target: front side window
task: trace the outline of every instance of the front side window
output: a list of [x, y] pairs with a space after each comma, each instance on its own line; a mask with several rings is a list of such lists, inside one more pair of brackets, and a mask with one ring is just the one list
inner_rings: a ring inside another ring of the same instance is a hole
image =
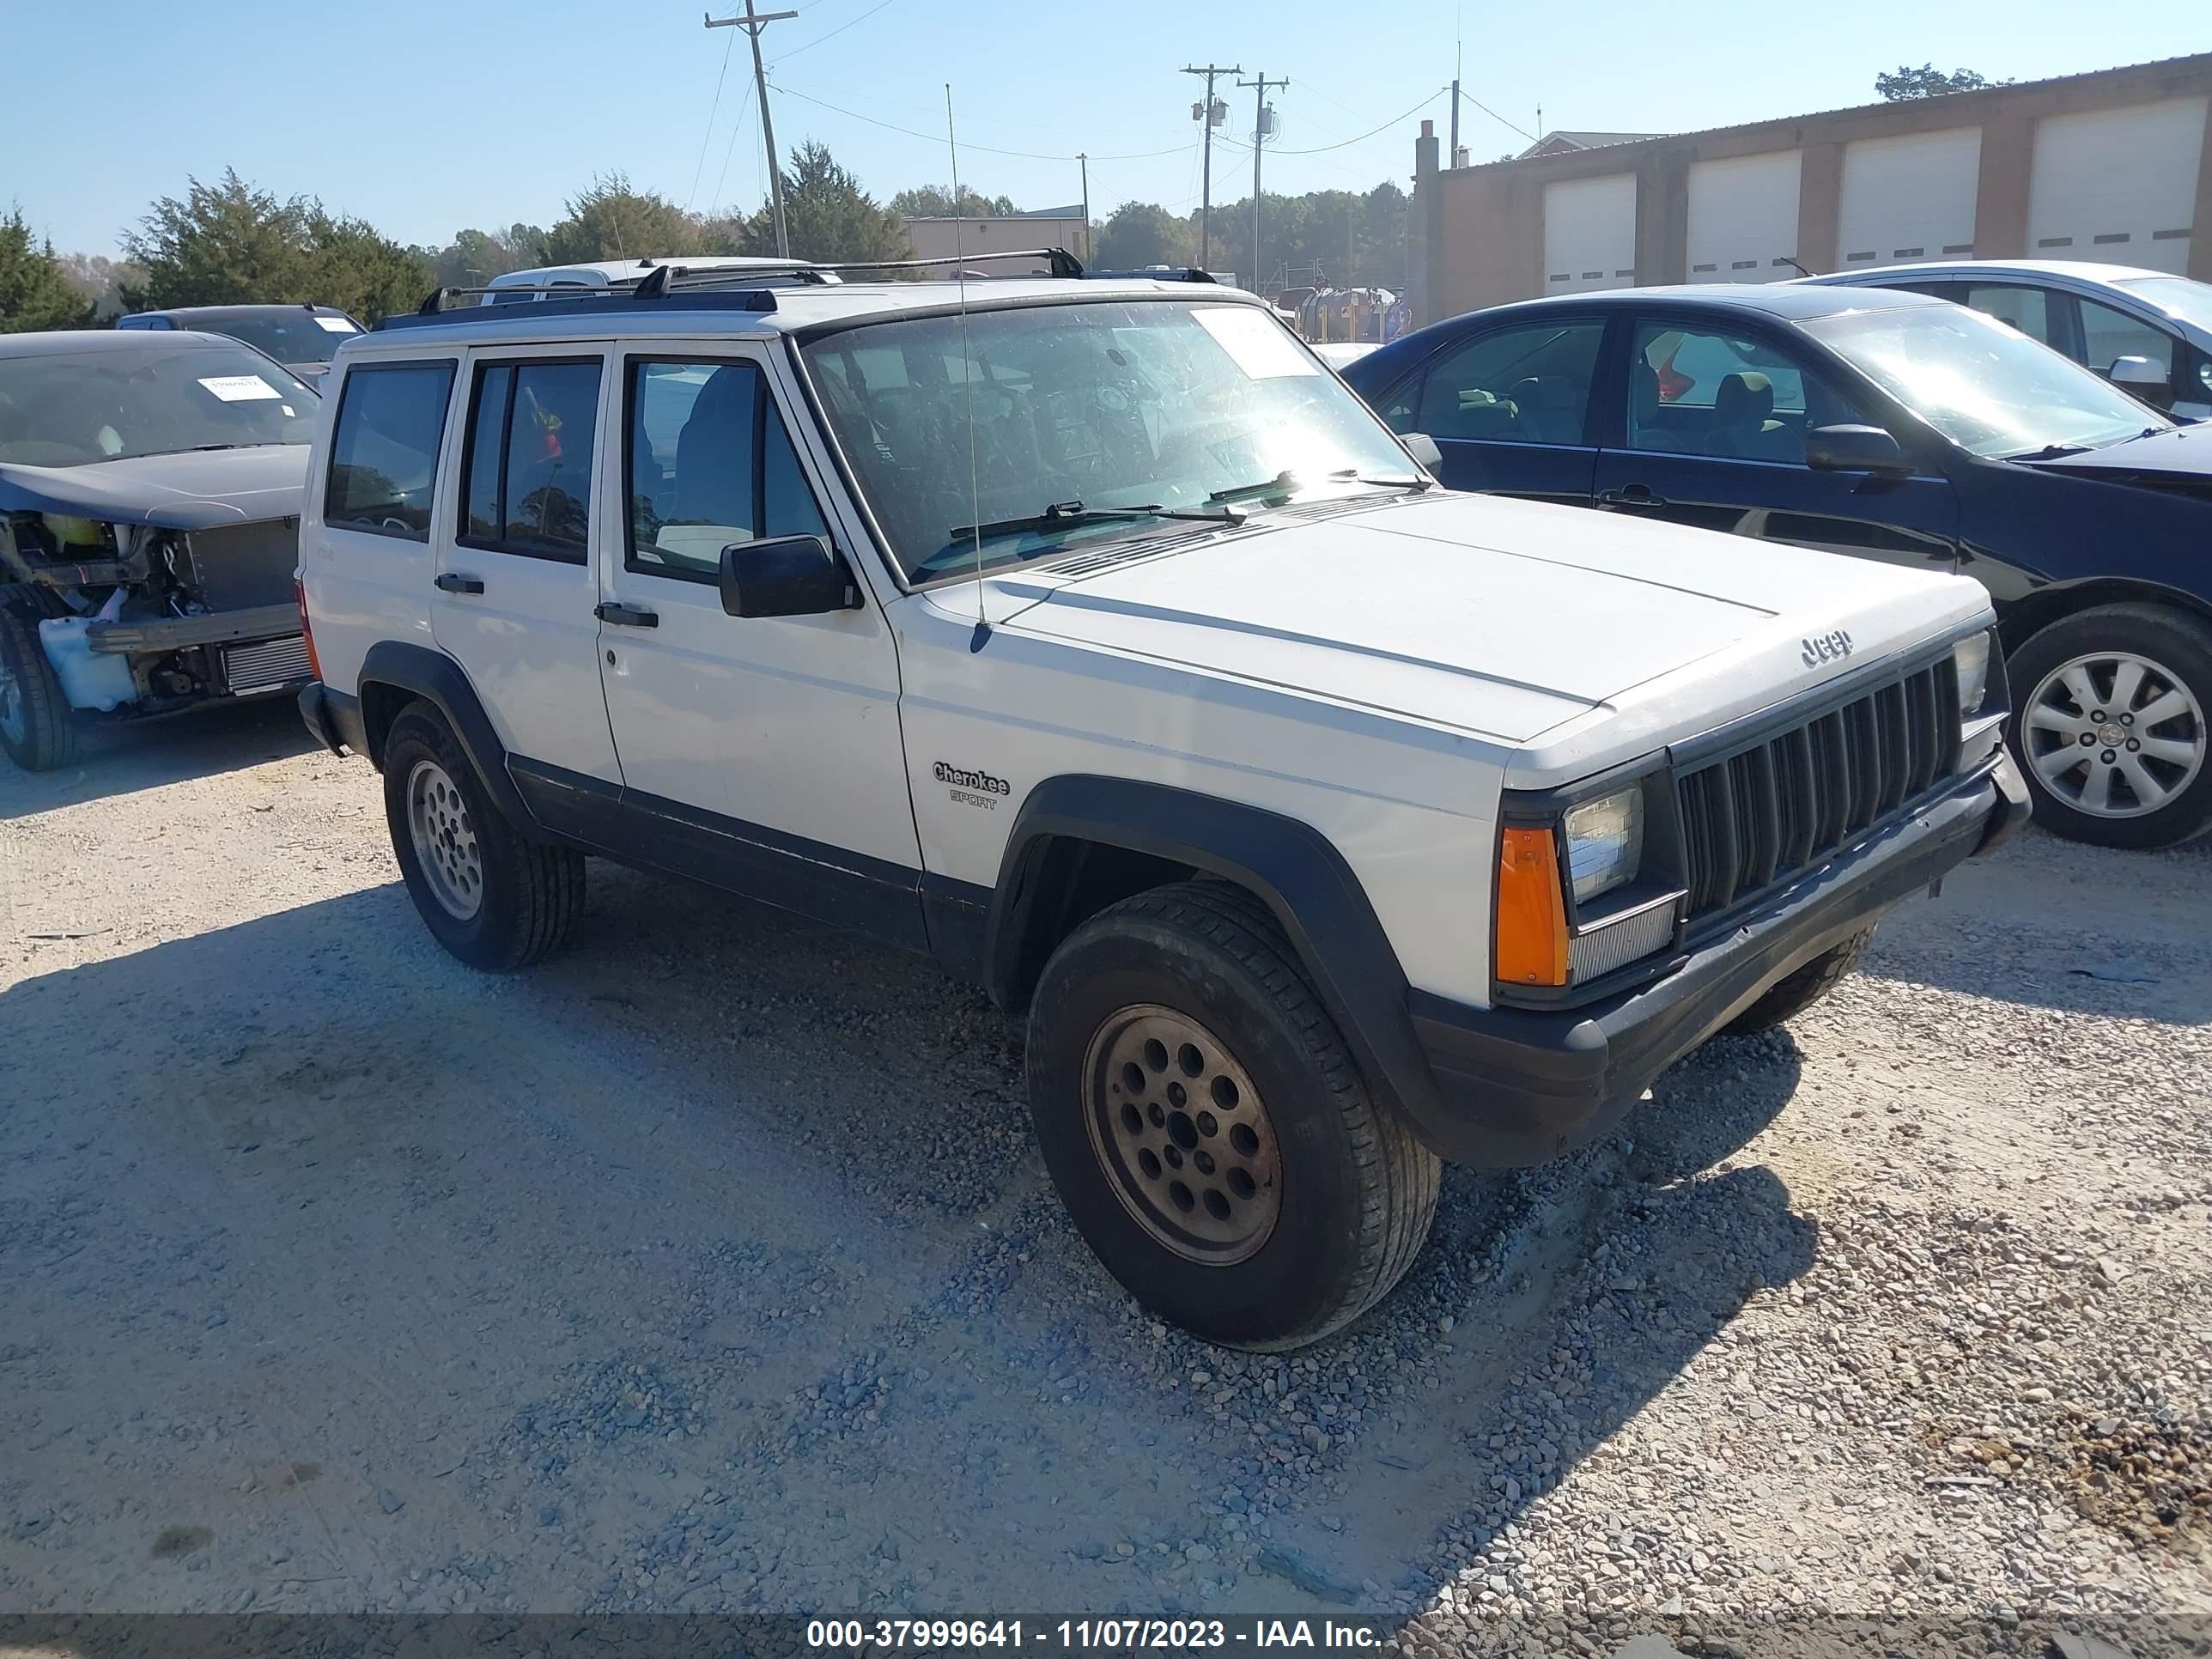
[[104, 335], [92, 349], [76, 346], [0, 359], [0, 463], [65, 468], [149, 455], [311, 442], [321, 400], [319, 394], [268, 359], [240, 345], [181, 340], [151, 331], [121, 338]]
[[631, 360], [629, 368], [628, 477], [629, 501], [627, 568], [644, 573], [711, 580], [717, 576], [723, 547], [754, 539], [798, 534], [828, 535], [827, 527], [759, 368], [750, 363]]
[[840, 448], [907, 579], [921, 582], [1059, 553], [1110, 538], [1159, 534], [1162, 516], [1222, 517], [1289, 501], [1362, 493], [1413, 473], [1406, 453], [1354, 394], [1261, 307], [1175, 298], [1007, 307], [866, 324], [830, 331], [804, 346], [803, 360]]
[[1419, 431], [1438, 441], [1463, 440], [1579, 446], [1583, 442], [1584, 420], [1603, 331], [1601, 321], [1513, 326], [1485, 334], [1444, 357], [1429, 372], [1405, 430]]
[[1977, 311], [1954, 307], [1900, 306], [1813, 319], [1799, 325], [1953, 441], [1984, 459], [2018, 459], [2062, 454], [2106, 447], [2171, 424], [2081, 366]]
[[464, 516], [459, 539], [472, 547], [576, 563], [585, 562], [588, 549], [592, 482], [601, 365], [598, 361], [533, 361], [479, 364], [471, 404], [463, 480]]
[[2147, 357], [2171, 380], [2175, 343], [2168, 334], [2144, 321], [2103, 304], [2084, 299], [2079, 303], [2087, 365], [2100, 373], [2109, 374], [2116, 360], [2124, 355]]
[[1802, 465], [1808, 429], [1859, 420], [1843, 398], [1797, 359], [1763, 340], [1654, 322], [1640, 325], [1634, 336], [1630, 369], [1628, 447], [1643, 451]]
[[428, 538], [432, 491], [455, 364], [445, 362], [356, 365], [345, 378], [332, 438], [330, 471], [323, 511], [325, 524], [418, 541]]

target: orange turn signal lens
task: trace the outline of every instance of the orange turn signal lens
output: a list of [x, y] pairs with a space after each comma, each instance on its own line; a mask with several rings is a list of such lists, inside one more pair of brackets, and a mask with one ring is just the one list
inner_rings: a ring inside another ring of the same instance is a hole
[[1501, 984], [1562, 987], [1568, 980], [1569, 945], [1555, 831], [1548, 828], [1507, 828], [1503, 831], [1495, 915], [1494, 975]]

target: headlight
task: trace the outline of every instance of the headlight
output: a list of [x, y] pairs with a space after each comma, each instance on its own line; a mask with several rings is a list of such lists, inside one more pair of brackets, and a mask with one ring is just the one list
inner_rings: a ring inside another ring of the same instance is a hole
[[1961, 714], [1972, 714], [1981, 708], [1987, 692], [1991, 635], [1986, 630], [1956, 642], [1953, 650], [1957, 673]]
[[1640, 863], [1643, 834], [1643, 799], [1641, 788], [1632, 788], [1581, 804], [1566, 811], [1563, 821], [1571, 890], [1579, 904], [1635, 879]]

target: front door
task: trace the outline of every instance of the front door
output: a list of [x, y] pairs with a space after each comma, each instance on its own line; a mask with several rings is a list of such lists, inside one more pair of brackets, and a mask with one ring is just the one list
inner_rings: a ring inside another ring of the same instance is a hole
[[1814, 470], [1805, 465], [1807, 432], [1823, 424], [1871, 423], [1796, 353], [1775, 342], [1707, 325], [1641, 319], [1624, 338], [1630, 350], [1625, 431], [1597, 455], [1595, 501], [1608, 510], [1926, 568], [1954, 568], [1958, 508], [1950, 482], [1935, 474], [1899, 478]]
[[1605, 323], [1595, 318], [1503, 323], [1446, 348], [1383, 398], [1380, 412], [1395, 431], [1425, 434], [1437, 442], [1441, 457], [1439, 476], [1447, 487], [1583, 506], [1589, 504], [1595, 454], [1585, 431]]
[[605, 514], [601, 676], [623, 771], [624, 833], [647, 839], [651, 855], [732, 889], [882, 938], [920, 944], [919, 852], [900, 734], [896, 651], [886, 620], [857, 570], [860, 607], [815, 616], [739, 618], [725, 613], [717, 577], [726, 545], [783, 534], [821, 534], [837, 546], [813, 458], [802, 459], [781, 413], [774, 359], [741, 350], [658, 345], [619, 355], [620, 456], [609, 458], [624, 485]]
[[620, 781], [596, 665], [599, 630], [593, 552], [595, 458], [607, 438], [601, 410], [602, 348], [567, 343], [555, 348], [500, 348], [471, 354], [462, 368], [467, 388], [456, 477], [441, 491], [430, 620], [435, 643], [465, 670], [509, 755], [525, 767], [580, 775], [612, 787]]

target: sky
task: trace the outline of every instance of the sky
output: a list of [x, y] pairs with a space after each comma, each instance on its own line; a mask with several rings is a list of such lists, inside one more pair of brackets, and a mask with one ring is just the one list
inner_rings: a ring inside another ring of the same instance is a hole
[[[1466, 94], [1461, 137], [1478, 161], [1518, 150], [1541, 127], [1685, 131], [1875, 101], [1875, 74], [1908, 61], [2025, 81], [2212, 49], [2212, 12], [2201, 6], [2087, 7], [2073, 0], [1861, 0], [1844, 9], [1791, 0], [1585, 0], [1569, 5], [1487, 0], [1402, 0], [1388, 6], [1297, 0], [1243, 6], [1121, 0], [757, 0], [800, 15], [763, 33], [778, 142], [823, 141], [877, 198], [951, 176], [944, 122], [951, 83], [963, 185], [1031, 210], [1081, 200], [1077, 152], [1088, 151], [1093, 216], [1133, 198], [1184, 210], [1199, 203], [1198, 82], [1178, 70], [1212, 61], [1291, 83], [1271, 95], [1282, 124], [1265, 161], [1265, 188], [1289, 191], [1408, 182], [1421, 116], [1446, 133], [1455, 51]], [[445, 244], [461, 228], [551, 223], [594, 175], [617, 172], [696, 210], [752, 209], [764, 200], [766, 172], [744, 32], [703, 29], [701, 0], [382, 0], [349, 7], [274, 0], [112, 1], [95, 8], [45, 0], [0, 0], [0, 39], [44, 90], [21, 97], [0, 145], [0, 212], [15, 204], [60, 252], [113, 254], [151, 202], [232, 167], [258, 188], [314, 197], [405, 243]], [[1216, 200], [1249, 196], [1253, 92], [1222, 85], [1233, 112], [1213, 151]]]

